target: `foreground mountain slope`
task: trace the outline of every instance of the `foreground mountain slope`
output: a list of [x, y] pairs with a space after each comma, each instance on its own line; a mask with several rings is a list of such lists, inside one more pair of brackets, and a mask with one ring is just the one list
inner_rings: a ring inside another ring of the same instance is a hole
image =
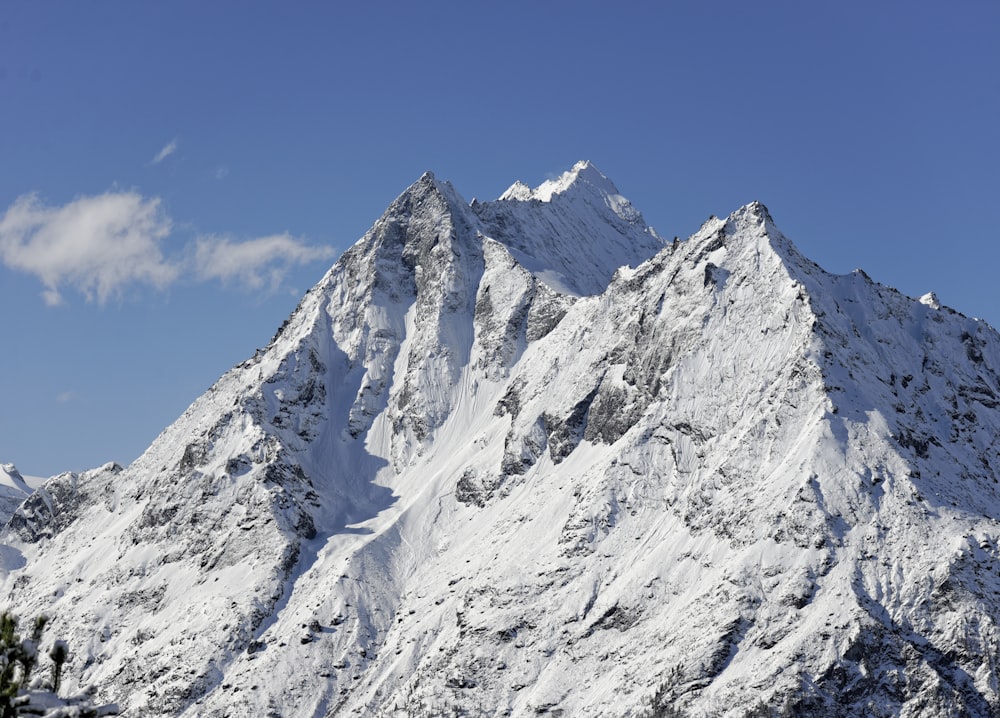
[[991, 715], [1000, 708], [994, 657], [998, 654], [997, 493], [1000, 339], [987, 325], [875, 284], [862, 273], [831, 276], [801, 256], [756, 202], [666, 248], [594, 166], [584, 163], [534, 190], [517, 183], [497, 202], [466, 204], [450, 186], [427, 174], [405, 192], [310, 293], [267, 348], [220, 379], [131, 466], [53, 478], [7, 524], [5, 596], [18, 613], [53, 612], [75, 649], [70, 679], [95, 684], [135, 715], [437, 715], [456, 708], [472, 715], [631, 715], [651, 701], [696, 715], [744, 715], [764, 707], [800, 715]]

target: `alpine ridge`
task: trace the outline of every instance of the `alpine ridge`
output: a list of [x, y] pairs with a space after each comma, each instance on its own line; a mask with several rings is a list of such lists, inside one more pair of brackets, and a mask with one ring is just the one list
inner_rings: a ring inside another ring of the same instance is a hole
[[306, 296], [267, 346], [223, 376], [132, 464], [54, 477], [21, 501], [3, 528], [0, 579], [8, 608], [18, 615], [48, 614], [73, 649], [64, 685], [93, 685], [133, 716], [687, 715], [692, 716], [992, 716], [1000, 712], [1000, 522], [1000, 336], [990, 327], [941, 305], [934, 295], [911, 299], [863, 274], [831, 275], [801, 255], [757, 201], [705, 224], [687, 240], [665, 243], [600, 170], [585, 162], [534, 189], [518, 181], [496, 201], [467, 203], [451, 185], [427, 173], [403, 193]]

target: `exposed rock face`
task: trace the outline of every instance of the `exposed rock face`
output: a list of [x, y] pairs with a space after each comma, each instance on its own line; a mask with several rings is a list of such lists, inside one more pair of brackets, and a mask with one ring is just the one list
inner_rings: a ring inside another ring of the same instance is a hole
[[1000, 337], [989, 327], [932, 302], [909, 299], [863, 275], [832, 276], [799, 255], [758, 202], [707, 223], [690, 239], [664, 246], [635, 210], [591, 164], [535, 189], [517, 183], [497, 202], [466, 204], [451, 186], [427, 174], [406, 191], [310, 292], [265, 350], [225, 375], [132, 465], [56, 477], [17, 510], [6, 525], [0, 575], [10, 608], [19, 614], [50, 613], [75, 650], [66, 681], [95, 684], [134, 715], [439, 715], [457, 707], [469, 715], [636, 715], [651, 703], [693, 715], [747, 715], [769, 709], [795, 715], [990, 716], [1000, 711], [996, 657], [1000, 652], [1000, 484]]

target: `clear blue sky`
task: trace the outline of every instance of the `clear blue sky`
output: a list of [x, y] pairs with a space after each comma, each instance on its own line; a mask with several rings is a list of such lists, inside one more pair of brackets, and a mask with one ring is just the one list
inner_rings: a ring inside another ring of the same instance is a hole
[[0, 6], [0, 350], [0, 458], [36, 476], [89, 468], [109, 460], [128, 463], [224, 371], [263, 346], [309, 286], [366, 230], [395, 196], [429, 168], [467, 197], [494, 198], [517, 178], [535, 186], [584, 158], [594, 162], [664, 236], [689, 235], [711, 214], [723, 215], [756, 198], [768, 205], [778, 224], [808, 256], [835, 273], [862, 267], [875, 279], [914, 296], [931, 290], [956, 310], [1000, 324], [996, 211], [1000, 205], [1000, 4], [993, 0], [942, 2], [417, 2], [323, 3], [73, 1], [41, 3], [11, 0]]

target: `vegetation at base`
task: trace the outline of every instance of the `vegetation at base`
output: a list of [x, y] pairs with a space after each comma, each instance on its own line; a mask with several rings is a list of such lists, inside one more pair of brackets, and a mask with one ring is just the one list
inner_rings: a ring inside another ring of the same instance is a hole
[[89, 692], [85, 691], [64, 698], [58, 695], [62, 680], [62, 670], [69, 656], [69, 649], [65, 641], [55, 640], [48, 654], [52, 664], [49, 680], [32, 676], [39, 661], [39, 647], [48, 619], [45, 615], [35, 618], [29, 636], [22, 639], [17, 631], [18, 621], [13, 615], [5, 611], [0, 614], [0, 718], [18, 718], [22, 716], [39, 716], [43, 718], [97, 718], [119, 714], [116, 704], [95, 705]]

